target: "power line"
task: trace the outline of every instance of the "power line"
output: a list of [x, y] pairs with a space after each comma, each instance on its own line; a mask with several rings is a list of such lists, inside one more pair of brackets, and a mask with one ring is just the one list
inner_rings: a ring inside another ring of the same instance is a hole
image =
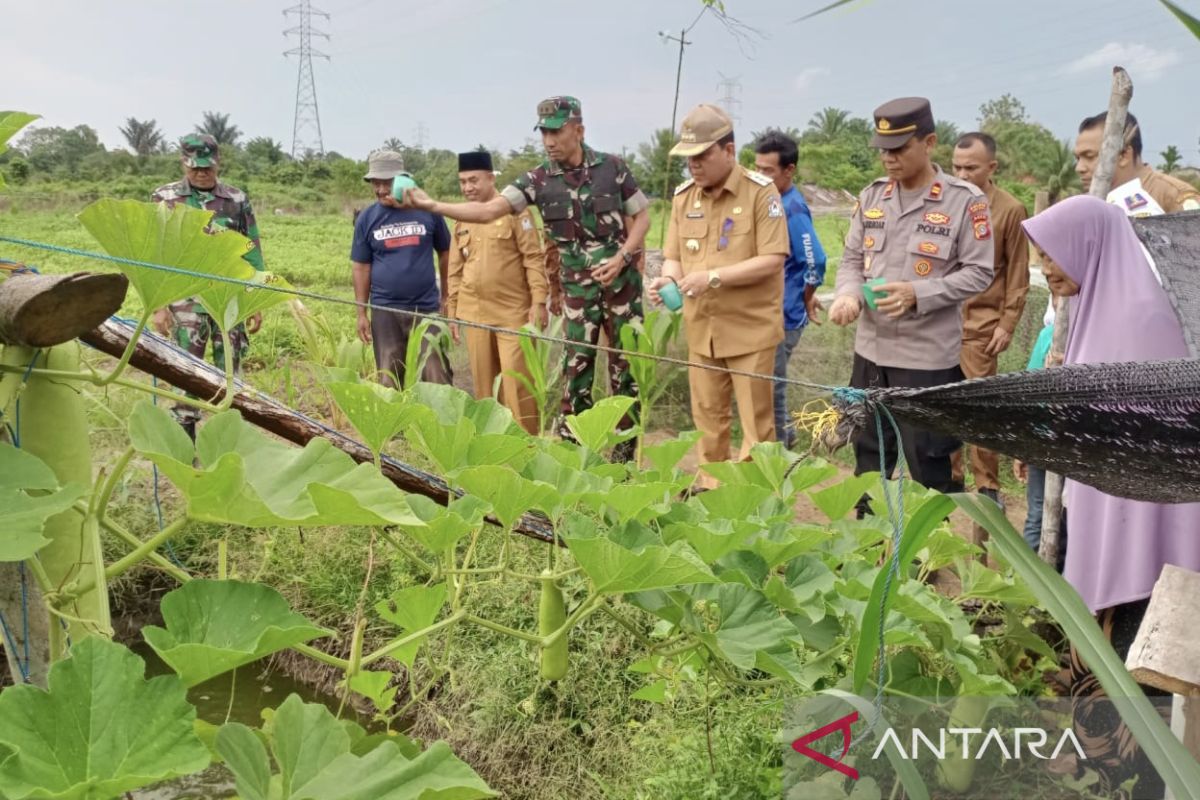
[[312, 57], [329, 59], [329, 55], [312, 49], [311, 38], [317, 35], [329, 40], [329, 34], [312, 28], [312, 15], [320, 16], [330, 20], [329, 14], [312, 7], [310, 0], [302, 0], [299, 4], [283, 11], [285, 18], [297, 14], [299, 24], [282, 32], [287, 36], [299, 36], [299, 45], [284, 52], [285, 57], [294, 55], [299, 57], [296, 93], [292, 149], [291, 153], [294, 159], [311, 151], [323, 156], [324, 150], [312, 64]]
[[719, 96], [718, 103], [726, 112], [732, 120], [735, 130], [740, 127], [742, 102], [741, 97], [742, 85], [739, 77], [730, 78], [719, 72], [721, 80], [718, 84], [717, 91]]

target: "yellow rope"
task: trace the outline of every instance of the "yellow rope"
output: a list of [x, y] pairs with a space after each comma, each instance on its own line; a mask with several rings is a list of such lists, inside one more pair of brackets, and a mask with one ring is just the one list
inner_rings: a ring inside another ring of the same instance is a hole
[[[814, 441], [824, 442], [833, 436], [841, 416], [839, 411], [823, 399], [814, 399], [805, 404], [801, 410], [795, 413], [793, 417], [798, 427], [808, 432]], [[811, 410], [815, 406], [818, 410]]]

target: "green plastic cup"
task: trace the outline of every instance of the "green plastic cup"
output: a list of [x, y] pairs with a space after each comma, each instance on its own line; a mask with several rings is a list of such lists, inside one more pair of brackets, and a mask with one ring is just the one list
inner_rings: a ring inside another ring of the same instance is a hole
[[394, 177], [393, 181], [392, 194], [395, 199], [401, 202], [404, 200], [404, 191], [417, 188], [417, 184], [413, 178], [406, 173], [400, 173]]
[[872, 310], [877, 310], [877, 301], [886, 297], [888, 293], [875, 291], [875, 287], [881, 285], [887, 281], [881, 276], [866, 282], [863, 286], [862, 291], [868, 307]]
[[660, 298], [665, 307], [674, 312], [679, 310], [684, 304], [677, 285], [675, 281], [671, 279], [671, 282], [663, 286], [659, 287], [658, 292]]

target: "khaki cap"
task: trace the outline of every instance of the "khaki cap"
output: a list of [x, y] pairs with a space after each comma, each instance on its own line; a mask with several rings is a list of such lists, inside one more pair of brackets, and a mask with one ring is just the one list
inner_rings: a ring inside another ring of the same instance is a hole
[[403, 157], [399, 152], [388, 150], [377, 150], [370, 153], [368, 157], [368, 172], [364, 177], [364, 181], [394, 179], [397, 175], [406, 174]]
[[699, 155], [720, 140], [733, 132], [732, 121], [722, 108], [710, 104], [700, 104], [689, 112], [682, 121], [679, 142], [670, 150], [670, 155], [688, 157]]

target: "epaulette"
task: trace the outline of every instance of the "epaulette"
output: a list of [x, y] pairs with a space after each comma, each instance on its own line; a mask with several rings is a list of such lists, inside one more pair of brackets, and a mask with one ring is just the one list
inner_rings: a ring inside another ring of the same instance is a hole
[[769, 186], [773, 184], [773, 180], [759, 172], [752, 170], [746, 169], [746, 175], [754, 182], [762, 186]]
[[972, 196], [981, 196], [985, 194], [977, 185], [965, 180], [961, 179], [947, 173], [942, 176], [943, 182], [950, 186], [955, 186], [968, 190]]
[[685, 191], [689, 188], [694, 184], [694, 179], [689, 178], [679, 185], [673, 194], [678, 195]]

